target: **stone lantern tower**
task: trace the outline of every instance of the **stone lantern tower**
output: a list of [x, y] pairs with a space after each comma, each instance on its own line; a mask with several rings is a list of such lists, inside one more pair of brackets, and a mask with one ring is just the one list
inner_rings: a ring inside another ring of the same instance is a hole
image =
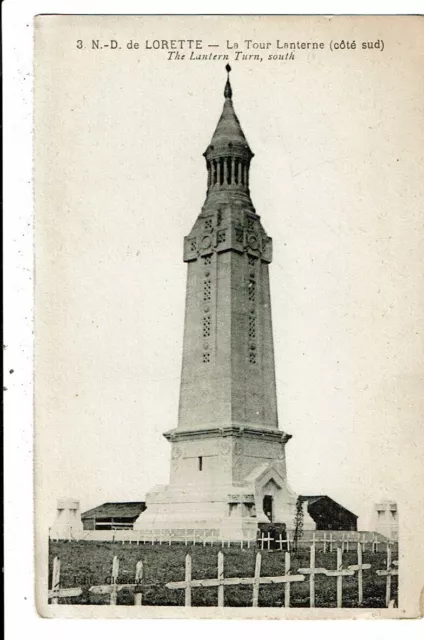
[[[278, 424], [269, 276], [269, 266], [272, 260], [272, 241], [263, 226], [250, 197], [249, 176], [253, 155], [234, 109], [229, 73], [230, 68], [227, 64], [228, 77], [225, 85], [223, 110], [212, 138], [204, 154], [207, 172], [207, 192], [205, 202], [190, 232], [184, 239], [184, 260], [187, 264], [187, 283], [178, 426], [164, 434], [171, 445], [170, 485], [154, 487], [146, 496], [147, 510], [137, 519], [136, 528], [187, 529], [213, 530], [229, 538], [237, 539], [256, 530], [258, 523], [270, 520], [292, 526], [297, 495], [288, 487], [284, 447], [291, 436], [280, 430]], [[314, 524], [306, 512], [304, 520], [304, 528], [313, 528]]]

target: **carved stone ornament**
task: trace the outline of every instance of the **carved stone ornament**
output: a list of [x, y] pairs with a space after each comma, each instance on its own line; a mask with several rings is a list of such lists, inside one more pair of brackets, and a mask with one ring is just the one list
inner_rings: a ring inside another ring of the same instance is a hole
[[241, 455], [243, 451], [243, 444], [241, 441], [238, 440], [235, 442], [234, 451], [236, 455]]
[[206, 249], [210, 248], [212, 243], [212, 239], [210, 235], [206, 235], [202, 238], [201, 245], [202, 249]]
[[179, 447], [175, 446], [174, 446], [172, 450], [172, 457], [174, 460], [178, 460], [181, 457], [182, 453]]
[[219, 449], [220, 449], [220, 453], [224, 455], [228, 455], [230, 453], [231, 447], [231, 443], [229, 439], [230, 438], [223, 438], [220, 444]]
[[252, 234], [250, 236], [249, 234], [248, 243], [249, 245], [252, 250], [257, 250], [259, 246], [259, 241], [256, 235]]

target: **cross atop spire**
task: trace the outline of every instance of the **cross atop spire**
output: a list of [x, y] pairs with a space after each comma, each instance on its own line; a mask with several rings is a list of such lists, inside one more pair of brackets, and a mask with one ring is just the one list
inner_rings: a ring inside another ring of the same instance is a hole
[[227, 64], [225, 68], [226, 68], [227, 74], [227, 79], [224, 91], [224, 96], [227, 100], [232, 98], [232, 88], [230, 82], [229, 74], [231, 70], [231, 68], [229, 64]]

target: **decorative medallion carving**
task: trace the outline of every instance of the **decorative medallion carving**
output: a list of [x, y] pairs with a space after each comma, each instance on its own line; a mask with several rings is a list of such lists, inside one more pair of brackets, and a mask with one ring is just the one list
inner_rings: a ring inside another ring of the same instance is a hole
[[256, 235], [252, 234], [248, 236], [248, 242], [249, 246], [251, 249], [256, 251], [258, 249], [259, 245], [259, 241]]
[[230, 453], [231, 447], [231, 443], [228, 437], [221, 440], [221, 442], [219, 447], [221, 455], [227, 455]]
[[174, 446], [172, 450], [172, 459], [177, 460], [181, 457], [182, 453], [180, 448], [176, 446]]
[[212, 239], [210, 235], [206, 235], [202, 238], [201, 243], [201, 245], [202, 249], [206, 249], [210, 248], [212, 243]]
[[240, 456], [243, 452], [243, 445], [242, 441], [238, 440], [236, 440], [234, 447], [234, 452], [236, 456]]
[[285, 458], [285, 452], [284, 445], [282, 445], [277, 457], [278, 460], [284, 460]]

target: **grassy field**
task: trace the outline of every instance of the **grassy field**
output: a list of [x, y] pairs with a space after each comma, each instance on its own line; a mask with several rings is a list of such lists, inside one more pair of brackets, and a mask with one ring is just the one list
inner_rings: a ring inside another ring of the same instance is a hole
[[[82, 586], [84, 591], [80, 597], [60, 600], [61, 604], [108, 604], [108, 596], [95, 595], [88, 592], [89, 586], [109, 583], [113, 556], [118, 556], [120, 562], [119, 583], [130, 583], [134, 581], [135, 567], [138, 560], [142, 560], [144, 569], [143, 605], [156, 606], [184, 606], [184, 590], [171, 590], [165, 587], [166, 582], [184, 580], [185, 556], [189, 551], [192, 557], [192, 579], [216, 577], [218, 547], [185, 546], [181, 544], [149, 546], [86, 541], [74, 542], [50, 542], [49, 565], [49, 585], [51, 581], [53, 558], [57, 555], [61, 560], [61, 587]], [[386, 553], [364, 552], [362, 561], [371, 564], [371, 569], [364, 571], [364, 608], [385, 608], [385, 578], [376, 575], [376, 569], [383, 569], [386, 565]], [[225, 564], [224, 569], [225, 577], [247, 576], [252, 577], [254, 572], [256, 549], [224, 548]], [[336, 578], [318, 575], [316, 579], [316, 607], [336, 607]], [[225, 606], [241, 607], [252, 605], [252, 586], [239, 585], [225, 588]], [[261, 575], [274, 576], [284, 574], [284, 553], [277, 551], [263, 551]], [[260, 586], [259, 606], [282, 607], [284, 600], [284, 584]], [[307, 576], [305, 582], [291, 584], [291, 607], [309, 607], [309, 582]], [[197, 588], [192, 590], [192, 606], [217, 606], [217, 587], [211, 588]], [[357, 575], [343, 578], [343, 607], [358, 607]], [[315, 566], [336, 569], [336, 551], [325, 554], [317, 552]], [[309, 567], [309, 552], [303, 549], [298, 556], [291, 554], [292, 573], [296, 573], [298, 567]], [[134, 601], [132, 592], [124, 589], [118, 593], [118, 604], [132, 605]], [[343, 566], [357, 563], [356, 551], [343, 553]], [[392, 577], [392, 598], [397, 600], [397, 579]]]

